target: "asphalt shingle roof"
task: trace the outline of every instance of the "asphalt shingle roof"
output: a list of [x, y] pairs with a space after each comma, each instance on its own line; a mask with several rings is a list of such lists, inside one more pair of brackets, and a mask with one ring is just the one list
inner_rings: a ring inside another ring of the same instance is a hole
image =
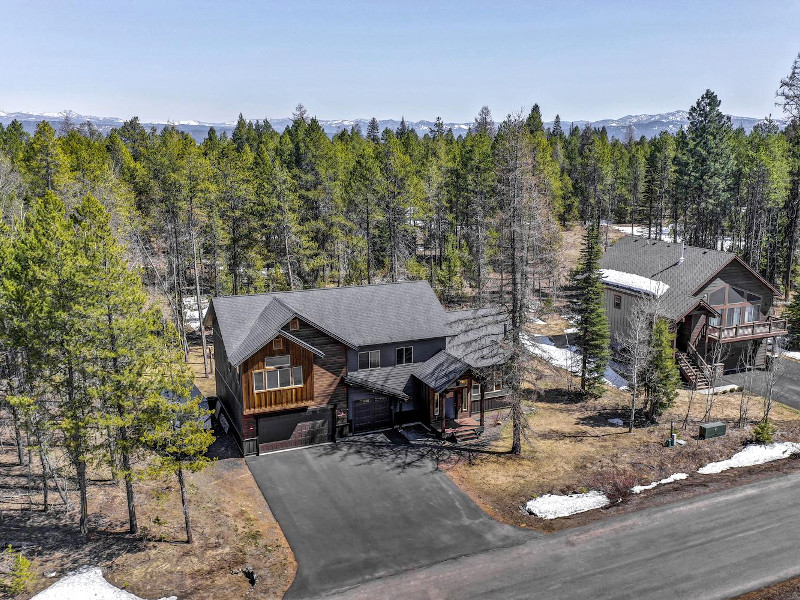
[[414, 375], [436, 392], [440, 392], [444, 390], [467, 370], [470, 368], [470, 365], [446, 351], [441, 351], [423, 363], [418, 363]]
[[625, 236], [610, 246], [600, 260], [601, 268], [630, 273], [665, 283], [670, 287], [660, 298], [660, 310], [663, 316], [672, 320], [678, 320], [701, 301], [702, 297], [693, 295], [694, 291], [736, 257], [731, 253], [689, 246], [684, 246], [684, 260], [680, 264], [681, 244], [660, 241], [631, 236]]
[[214, 311], [229, 360], [234, 365], [240, 364], [276, 335], [285, 324], [296, 315], [353, 348], [379, 344], [447, 336], [450, 330], [447, 314], [426, 281], [316, 289], [266, 294], [217, 297], [212, 299], [210, 310]]
[[350, 373], [345, 376], [345, 383], [358, 386], [397, 397], [407, 401], [413, 394], [414, 383], [412, 377], [418, 364], [409, 363], [402, 365], [365, 370], [361, 370]]

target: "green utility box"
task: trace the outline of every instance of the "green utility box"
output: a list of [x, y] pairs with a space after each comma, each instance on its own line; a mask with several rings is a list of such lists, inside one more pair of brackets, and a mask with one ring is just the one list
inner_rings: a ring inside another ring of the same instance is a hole
[[726, 424], [723, 422], [711, 422], [707, 423], [701, 423], [699, 427], [699, 439], [708, 439], [710, 438], [724, 436], [726, 432]]

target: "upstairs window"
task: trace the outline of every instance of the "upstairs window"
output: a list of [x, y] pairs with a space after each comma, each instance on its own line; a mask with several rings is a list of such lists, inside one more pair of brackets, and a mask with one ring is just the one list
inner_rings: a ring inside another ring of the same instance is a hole
[[709, 296], [709, 303], [713, 306], [718, 306], [726, 304], [726, 289], [723, 287], [712, 292]]
[[471, 395], [473, 399], [481, 397], [480, 396], [480, 384], [477, 382], [473, 382], [471, 388]]
[[279, 337], [278, 337], [273, 340], [273, 349], [276, 350], [282, 350], [283, 348], [283, 338]]
[[253, 372], [253, 388], [255, 392], [260, 392], [291, 387], [298, 387], [303, 385], [303, 370], [301, 365], [291, 366], [289, 355], [282, 355], [273, 357], [266, 357], [264, 363], [264, 369]]
[[487, 392], [499, 391], [503, 389], [503, 379], [502, 372], [498, 371], [494, 371], [490, 380], [487, 387]]
[[614, 294], [613, 299], [613, 305], [615, 309], [621, 309], [621, 305], [622, 299], [621, 295]]
[[300, 326], [299, 321], [296, 317], [290, 321], [289, 326], [290, 331], [295, 331], [299, 330]]
[[396, 350], [396, 365], [408, 364], [413, 363], [413, 347], [409, 346], [405, 347], [398, 347]]
[[380, 350], [375, 350], [373, 351], [359, 352], [358, 357], [358, 366], [359, 370], [376, 369], [380, 367]]

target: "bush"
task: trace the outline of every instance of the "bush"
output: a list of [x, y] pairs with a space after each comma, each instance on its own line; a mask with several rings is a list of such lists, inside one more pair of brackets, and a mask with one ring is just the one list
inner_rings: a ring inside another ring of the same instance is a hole
[[771, 443], [776, 432], [776, 428], [768, 421], [763, 421], [754, 427], [753, 432], [755, 441], [761, 444], [766, 444]]
[[603, 492], [609, 499], [612, 504], [621, 502], [632, 494], [631, 488], [636, 484], [636, 480], [634, 476], [627, 471], [608, 471], [599, 473], [595, 478], [593, 487]]
[[3, 552], [3, 560], [11, 563], [11, 567], [3, 585], [2, 589], [12, 595], [20, 594], [25, 591], [28, 585], [34, 578], [34, 574], [31, 569], [31, 563], [21, 552], [15, 551], [10, 545]]

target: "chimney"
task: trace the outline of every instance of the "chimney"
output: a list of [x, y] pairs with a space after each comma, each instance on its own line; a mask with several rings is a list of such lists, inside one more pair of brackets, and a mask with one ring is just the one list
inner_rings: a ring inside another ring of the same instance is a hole
[[680, 265], [684, 262], [684, 257], [685, 243], [682, 241], [681, 243], [680, 256], [677, 264]]

